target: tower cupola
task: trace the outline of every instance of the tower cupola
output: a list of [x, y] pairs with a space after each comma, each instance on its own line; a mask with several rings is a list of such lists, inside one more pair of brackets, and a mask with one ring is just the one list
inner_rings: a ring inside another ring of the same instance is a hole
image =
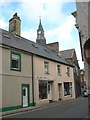
[[44, 30], [41, 22], [41, 18], [39, 21], [39, 24], [37, 32], [37, 36], [36, 43], [37, 43], [43, 46], [46, 46], [46, 40], [44, 36]]

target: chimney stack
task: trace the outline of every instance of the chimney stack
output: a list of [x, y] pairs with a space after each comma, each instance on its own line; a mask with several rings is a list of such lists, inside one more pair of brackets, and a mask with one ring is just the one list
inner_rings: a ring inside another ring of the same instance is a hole
[[47, 48], [48, 48], [58, 53], [59, 51], [59, 43], [58, 42], [55, 42], [47, 44]]
[[10, 19], [9, 22], [9, 32], [10, 32], [15, 35], [15, 34], [20, 36], [21, 31], [20, 27], [21, 29], [21, 22], [20, 18], [17, 14], [16, 12], [13, 16], [14, 17]]

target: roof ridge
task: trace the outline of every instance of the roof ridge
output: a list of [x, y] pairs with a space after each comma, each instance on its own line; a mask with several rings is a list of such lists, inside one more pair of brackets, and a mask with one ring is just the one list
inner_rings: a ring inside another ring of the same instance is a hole
[[68, 49], [60, 51], [59, 52], [67, 51], [74, 50], [76, 49], [74, 48], [70, 49]]
[[[38, 44], [33, 41], [32, 41], [21, 36], [19, 37], [17, 37], [8, 31], [7, 30], [3, 30], [2, 34], [3, 33], [5, 33], [11, 38], [7, 40], [7, 38], [3, 36], [3, 41], [2, 39], [3, 43], [1, 44], [5, 44], [7, 46], [14, 47], [16, 49], [24, 50], [24, 51], [32, 53], [42, 57], [44, 57], [50, 60], [56, 61], [66, 65], [72, 66], [73, 68], [73, 66], [68, 63], [62, 55], [61, 56], [60, 58], [58, 55], [58, 53], [44, 46]], [[38, 46], [38, 49], [35, 48], [31, 45], [34, 44]], [[48, 51], [43, 50], [45, 49]], [[19, 38], [22, 37], [22, 39]]]

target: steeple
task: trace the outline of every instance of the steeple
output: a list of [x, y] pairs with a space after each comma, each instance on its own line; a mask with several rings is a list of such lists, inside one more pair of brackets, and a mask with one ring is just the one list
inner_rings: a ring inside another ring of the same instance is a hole
[[46, 46], [46, 40], [44, 36], [44, 31], [41, 21], [41, 17], [39, 20], [39, 24], [37, 32], [37, 36], [36, 43], [37, 43], [43, 46]]
[[44, 32], [41, 22], [41, 17], [39, 21], [39, 26], [38, 30], [43, 30]]

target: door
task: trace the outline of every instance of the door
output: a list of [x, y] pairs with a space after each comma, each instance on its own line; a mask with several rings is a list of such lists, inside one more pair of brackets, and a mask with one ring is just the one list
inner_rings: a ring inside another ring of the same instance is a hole
[[28, 86], [23, 86], [22, 89], [22, 97], [23, 101], [22, 99], [23, 105], [23, 107], [27, 107], [28, 105], [28, 88], [29, 90]]
[[60, 87], [62, 85], [58, 84], [58, 99], [61, 99]]
[[48, 83], [48, 99], [51, 100], [51, 85], [52, 84]]

